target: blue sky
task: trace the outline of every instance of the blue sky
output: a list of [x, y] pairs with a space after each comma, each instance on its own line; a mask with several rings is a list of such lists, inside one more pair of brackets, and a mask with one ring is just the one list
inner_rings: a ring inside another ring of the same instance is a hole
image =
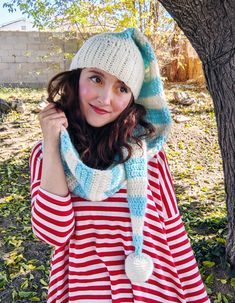
[[4, 23], [6, 23], [16, 19], [23, 18], [21, 17], [27, 18], [27, 15], [23, 15], [19, 10], [15, 11], [17, 12], [9, 13], [7, 8], [3, 8], [1, 3], [0, 5], [0, 25]]

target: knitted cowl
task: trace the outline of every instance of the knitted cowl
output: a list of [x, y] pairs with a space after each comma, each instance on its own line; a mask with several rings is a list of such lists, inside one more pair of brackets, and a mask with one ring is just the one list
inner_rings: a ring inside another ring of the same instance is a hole
[[[149, 159], [161, 150], [169, 132], [171, 121], [170, 114], [165, 99], [162, 83], [160, 77], [158, 64], [153, 49], [144, 35], [135, 29], [128, 29], [120, 33], [111, 33], [101, 34], [107, 36], [110, 42], [113, 38], [121, 43], [124, 40], [131, 40], [138, 48], [143, 59], [144, 65], [144, 77], [138, 98], [134, 101], [145, 107], [147, 112], [146, 116], [146, 120], [153, 124], [156, 130], [156, 136], [150, 139], [142, 140], [142, 148], [135, 144], [132, 145], [133, 151], [131, 158], [124, 163], [115, 165], [105, 170], [92, 169], [84, 164], [81, 160], [78, 153], [73, 145], [66, 129], [62, 127], [60, 138], [60, 151], [67, 181], [70, 192], [83, 198], [93, 201], [101, 201], [111, 196], [123, 186], [123, 182], [127, 182], [127, 190], [128, 204], [130, 213], [133, 239], [133, 243], [135, 250], [132, 254], [128, 255], [125, 261], [125, 269], [127, 277], [133, 282], [143, 283], [149, 279], [153, 271], [154, 266], [151, 257], [142, 253], [143, 239], [143, 230], [147, 200], [147, 163]], [[76, 68], [81, 67], [73, 61], [72, 68]], [[102, 69], [107, 71], [107, 66]], [[79, 57], [76, 55], [75, 60]]]

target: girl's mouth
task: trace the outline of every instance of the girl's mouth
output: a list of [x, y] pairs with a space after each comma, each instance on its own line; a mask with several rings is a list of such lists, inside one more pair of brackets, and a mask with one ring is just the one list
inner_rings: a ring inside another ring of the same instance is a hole
[[105, 114], [109, 113], [109, 112], [103, 109], [102, 109], [90, 104], [90, 105], [94, 111], [98, 114], [102, 114], [100, 115]]

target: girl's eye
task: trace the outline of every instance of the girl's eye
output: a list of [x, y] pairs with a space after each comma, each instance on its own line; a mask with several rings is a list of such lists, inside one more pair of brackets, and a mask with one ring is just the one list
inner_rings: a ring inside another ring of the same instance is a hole
[[124, 93], [128, 93], [128, 88], [125, 86], [121, 86], [120, 89], [121, 92]]
[[98, 84], [101, 83], [101, 80], [99, 76], [95, 75], [91, 76], [90, 79], [94, 82]]

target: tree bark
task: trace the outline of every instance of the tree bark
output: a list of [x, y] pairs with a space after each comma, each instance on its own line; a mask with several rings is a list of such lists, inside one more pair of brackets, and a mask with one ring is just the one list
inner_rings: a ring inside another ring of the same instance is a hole
[[231, 264], [235, 267], [235, 0], [230, 0], [159, 0], [166, 9], [172, 16], [186, 35], [197, 52], [202, 62], [208, 89], [211, 95], [213, 100], [218, 131], [218, 137], [223, 163], [225, 189], [226, 193], [226, 201], [228, 216], [228, 235], [226, 249], [227, 256]]
[[139, 26], [141, 31], [143, 31], [143, 25], [142, 10], [142, 4], [140, 0], [139, 2], [138, 8], [139, 10], [139, 17], [140, 25]]
[[158, 25], [159, 17], [159, 2], [155, 0], [150, 0], [150, 22], [149, 22], [150, 24], [152, 20], [153, 28], [153, 32], [157, 34]]

